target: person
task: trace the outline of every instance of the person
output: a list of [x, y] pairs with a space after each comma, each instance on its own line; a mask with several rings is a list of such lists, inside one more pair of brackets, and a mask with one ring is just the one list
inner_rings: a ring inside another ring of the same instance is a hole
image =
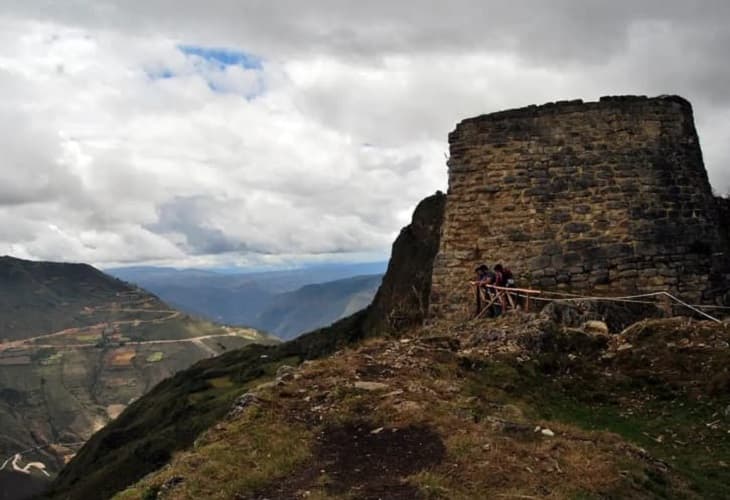
[[[507, 288], [515, 288], [515, 282], [513, 274], [509, 268], [504, 268], [501, 263], [494, 266], [494, 271], [496, 276], [495, 285]], [[506, 299], [514, 308], [517, 304], [514, 296], [508, 292], [506, 292]], [[506, 306], [506, 303], [501, 305]]]
[[[491, 295], [496, 298], [492, 306], [492, 316], [496, 317], [500, 316], [506, 307], [503, 291], [494, 288], [490, 288]], [[497, 287], [505, 287], [503, 272], [503, 266], [500, 264], [496, 264], [492, 273], [494, 277], [491, 282], [491, 284]]]
[[[494, 292], [491, 288], [485, 285], [495, 285], [496, 276], [495, 273], [490, 270], [488, 266], [484, 264], [481, 264], [475, 268], [477, 289], [477, 314], [481, 314], [481, 299], [483, 298], [488, 302], [492, 300]], [[487, 313], [490, 317], [494, 311], [492, 307]]]
[[493, 285], [497, 286], [504, 287], [503, 270], [503, 266], [500, 264], [496, 264], [494, 267], [494, 273], [495, 277]]
[[482, 283], [486, 283], [490, 284], [494, 278], [494, 272], [490, 271], [488, 266], [484, 264], [481, 264], [475, 268], [475, 272], [477, 276], [477, 282]]
[[498, 286], [510, 287], [514, 287], [515, 285], [514, 277], [510, 269], [504, 268], [501, 264], [497, 264], [494, 268], [495, 273], [498, 277], [499, 282], [502, 283]]

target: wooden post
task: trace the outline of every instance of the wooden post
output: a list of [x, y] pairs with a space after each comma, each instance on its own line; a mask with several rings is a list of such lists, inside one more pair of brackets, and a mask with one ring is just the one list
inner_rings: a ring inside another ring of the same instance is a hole
[[488, 297], [484, 299], [488, 302], [486, 307], [482, 308], [481, 293], [481, 289], [480, 282], [472, 281], [471, 284], [475, 286], [477, 296], [476, 297], [477, 313], [476, 317], [480, 317], [486, 308], [490, 307], [498, 299], [504, 308], [505, 304], [505, 294], [507, 295], [507, 299], [511, 304], [512, 301], [510, 293], [522, 294], [525, 298], [525, 312], [529, 312], [529, 298], [533, 295], [537, 296], [541, 294], [540, 290], [511, 287], [503, 287], [491, 285], [486, 285], [490, 290], [494, 290], [496, 292], [491, 299]]

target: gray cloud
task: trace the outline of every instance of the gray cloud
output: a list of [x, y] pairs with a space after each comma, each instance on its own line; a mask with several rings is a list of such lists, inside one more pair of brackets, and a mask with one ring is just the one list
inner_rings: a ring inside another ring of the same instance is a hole
[[146, 228], [156, 233], [176, 235], [182, 237], [180, 244], [182, 251], [196, 255], [217, 254], [237, 251], [244, 252], [248, 250], [246, 244], [227, 236], [222, 230], [211, 225], [213, 221], [204, 220], [209, 214], [205, 206], [207, 200], [198, 198], [176, 198], [171, 201], [163, 203], [158, 209], [158, 221], [152, 224], [147, 225]]
[[[251, 254], [258, 259], [292, 259], [340, 253], [384, 252], [419, 199], [446, 185], [446, 134], [464, 117], [500, 109], [567, 98], [595, 99], [604, 94], [681, 94], [692, 101], [711, 181], [718, 193], [730, 192], [730, 72], [724, 52], [730, 43], [730, 2], [713, 0], [695, 4], [673, 0], [625, 1], [493, 1], [347, 2], [332, 0], [258, 2], [170, 0], [44, 2], [28, 0], [3, 3], [0, 7], [0, 203], [0, 253], [101, 263], [143, 261], [204, 264]], [[204, 65], [177, 49], [180, 44], [218, 47], [260, 56], [261, 69]]]
[[[625, 50], [630, 27], [651, 22], [667, 22], [692, 34], [725, 33], [725, 25], [730, 13], [730, 5], [722, 0], [707, 0], [698, 5], [677, 0], [657, 0], [605, 2], [601, 0], [557, 0], [549, 2], [516, 0], [507, 4], [503, 2], [474, 0], [399, 2], [380, 0], [365, 2], [330, 0], [259, 2], [238, 2], [227, 0], [213, 0], [203, 3], [192, 0], [106, 0], [53, 3], [32, 1], [15, 2], [8, 12], [43, 20], [57, 21], [94, 28], [111, 28], [142, 33], [161, 33], [180, 38], [195, 38], [225, 46], [247, 44], [253, 49], [275, 54], [320, 53], [379, 58], [385, 53], [400, 52], [404, 53], [483, 50], [512, 52], [529, 59], [600, 64], [612, 55]], [[693, 40], [703, 46], [714, 47], [712, 42]]]

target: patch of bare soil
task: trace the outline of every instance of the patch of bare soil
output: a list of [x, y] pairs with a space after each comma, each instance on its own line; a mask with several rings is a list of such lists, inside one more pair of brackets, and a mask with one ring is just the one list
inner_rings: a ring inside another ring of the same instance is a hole
[[423, 498], [419, 490], [413, 486], [404, 482], [405, 477], [439, 464], [445, 455], [446, 449], [439, 435], [433, 430], [424, 426], [411, 426], [403, 428], [373, 428], [369, 423], [349, 423], [339, 426], [327, 426], [319, 436], [313, 461], [296, 473], [258, 492], [251, 498], [259, 500], [278, 500], [304, 498], [308, 491], [319, 486], [324, 488], [328, 494], [345, 495], [352, 499], [363, 500], [390, 499], [394, 500]]

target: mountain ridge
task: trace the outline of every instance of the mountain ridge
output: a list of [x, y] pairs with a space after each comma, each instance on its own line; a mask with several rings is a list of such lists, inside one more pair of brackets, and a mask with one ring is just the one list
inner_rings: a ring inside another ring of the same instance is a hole
[[[116, 276], [150, 290], [179, 309], [216, 321], [234, 325], [248, 326], [268, 331], [285, 339], [329, 324], [345, 315], [369, 304], [378, 285], [363, 282], [358, 276], [379, 274], [386, 267], [382, 263], [336, 264], [287, 270], [235, 273], [221, 273], [208, 270], [137, 267], [110, 269]], [[351, 284], [359, 283], [363, 286], [348, 286], [341, 280], [352, 279]], [[306, 311], [297, 306], [307, 301], [311, 307]], [[306, 288], [310, 285], [322, 285], [322, 287]]]
[[52, 326], [57, 329], [84, 321], [84, 317], [80, 315], [84, 307], [102, 303], [113, 299], [117, 293], [133, 290], [130, 286], [86, 264], [45, 262], [35, 262], [3, 255], [0, 259], [0, 283], [2, 283], [2, 295], [0, 302], [0, 331], [4, 338], [17, 340], [47, 331]]
[[[254, 330], [217, 325], [176, 311], [153, 295], [139, 288], [107, 275], [89, 265], [30, 261], [5, 256], [0, 259], [0, 355], [0, 472], [0, 486], [4, 498], [16, 499], [47, 484], [47, 474], [54, 475], [92, 433], [114, 418], [129, 404], [161, 380], [201, 359], [254, 342], [272, 343], [273, 339]], [[33, 465], [31, 477], [17, 471], [35, 462], [46, 472]]]
[[382, 279], [382, 275], [364, 275], [351, 277], [323, 283], [308, 284], [296, 290], [275, 295], [272, 299], [270, 305], [259, 312], [254, 325], [271, 332], [284, 340], [288, 340], [302, 333], [323, 327], [368, 306], [371, 302]]

